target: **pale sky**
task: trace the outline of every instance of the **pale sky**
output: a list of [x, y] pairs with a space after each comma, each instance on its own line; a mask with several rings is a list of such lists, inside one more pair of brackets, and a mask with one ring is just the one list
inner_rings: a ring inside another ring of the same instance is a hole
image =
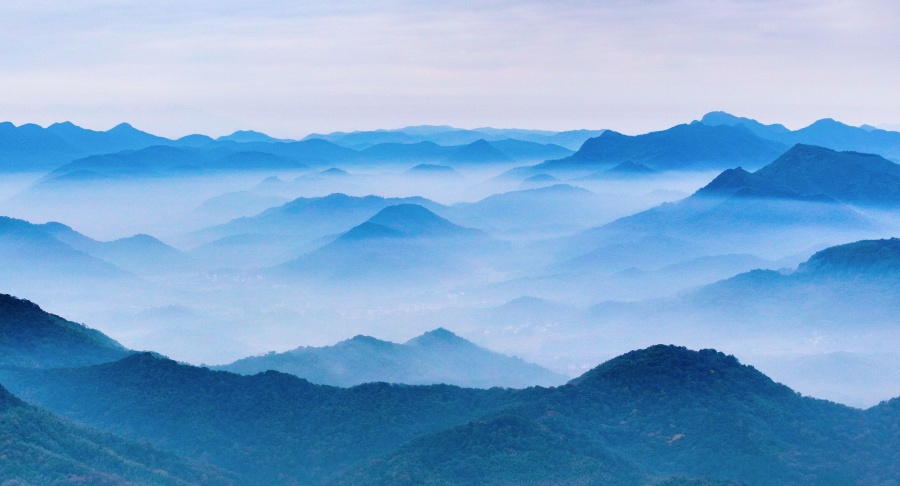
[[2, 0], [0, 8], [0, 120], [44, 125], [65, 119], [92, 129], [107, 129], [124, 120], [150, 132], [175, 138], [192, 132], [218, 136], [239, 129], [255, 129], [278, 137], [299, 138], [311, 132], [349, 131], [423, 124], [446, 124], [468, 128], [483, 126], [547, 129], [610, 128], [627, 133], [642, 133], [689, 121], [717, 109], [796, 129], [827, 116], [851, 124], [900, 125], [900, 3], [896, 0], [742, 0], [478, 1], [420, 1], [156, 0], [149, 2], [102, 0]]

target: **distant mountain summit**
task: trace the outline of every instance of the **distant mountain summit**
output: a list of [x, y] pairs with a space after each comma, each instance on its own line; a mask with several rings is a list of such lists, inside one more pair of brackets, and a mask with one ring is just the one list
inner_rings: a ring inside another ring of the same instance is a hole
[[383, 382], [413, 384], [435, 384], [439, 383], [478, 388], [502, 387], [521, 388], [537, 385], [551, 386], [563, 383], [566, 378], [549, 370], [514, 357], [505, 356], [480, 347], [441, 327], [425, 333], [402, 344], [398, 344], [365, 336], [359, 336], [322, 348], [304, 347], [282, 353], [272, 353], [262, 356], [245, 358], [217, 369], [252, 375], [269, 369], [292, 374], [316, 383], [343, 386], [350, 386], [370, 382]]
[[285, 142], [286, 140], [278, 139], [257, 131], [249, 130], [238, 130], [229, 135], [218, 137], [215, 141], [229, 141], [243, 143], [259, 142], [264, 143]]
[[[437, 215], [424, 207], [417, 204], [401, 204], [387, 207], [370, 218], [365, 224], [374, 225], [396, 231], [399, 236], [410, 237], [425, 237], [436, 238], [441, 237], [472, 236], [483, 235], [480, 231], [459, 226]], [[349, 234], [354, 232], [355, 228], [350, 230]]]

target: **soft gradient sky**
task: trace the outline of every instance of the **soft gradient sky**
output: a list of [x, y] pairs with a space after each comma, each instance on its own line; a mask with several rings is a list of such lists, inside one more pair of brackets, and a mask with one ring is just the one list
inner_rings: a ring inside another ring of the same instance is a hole
[[196, 132], [219, 135], [239, 129], [256, 129], [281, 137], [298, 138], [308, 133], [400, 127], [417, 123], [552, 129], [611, 128], [628, 133], [646, 132], [699, 118], [705, 112], [719, 109], [796, 129], [826, 116], [852, 124], [900, 124], [900, 3], [896, 0], [768, 0], [452, 1], [418, 1], [156, 0], [148, 3], [106, 0], [0, 1], [0, 120], [46, 124], [66, 119], [93, 129], [106, 129], [124, 120], [159, 135], [178, 136]]

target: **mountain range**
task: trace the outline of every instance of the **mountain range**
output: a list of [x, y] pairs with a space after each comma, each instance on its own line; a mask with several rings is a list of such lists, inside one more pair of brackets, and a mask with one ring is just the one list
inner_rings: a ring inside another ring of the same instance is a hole
[[533, 130], [482, 128], [468, 130], [445, 126], [418, 126], [391, 130], [383, 130], [350, 132], [336, 132], [328, 134], [311, 134], [306, 139], [318, 138], [330, 141], [346, 147], [363, 150], [378, 144], [417, 144], [423, 142], [449, 146], [470, 144], [479, 140], [494, 142], [508, 140], [515, 140], [541, 144], [562, 146], [569, 150], [577, 150], [586, 139], [601, 134], [604, 130], [578, 130], [558, 132]]
[[900, 159], [900, 133], [869, 127], [853, 127], [828, 118], [819, 120], [806, 127], [792, 131], [779, 124], [765, 125], [751, 119], [739, 117], [722, 112], [710, 112], [703, 117], [699, 122], [711, 126], [727, 125], [744, 127], [760, 137], [789, 145], [802, 144], [819, 146], [841, 151], [852, 151], [878, 154], [886, 158]]
[[741, 252], [767, 258], [780, 258], [819, 244], [827, 246], [852, 238], [858, 239], [878, 235], [880, 225], [862, 213], [855, 206], [891, 206], [900, 187], [895, 175], [900, 166], [878, 156], [840, 152], [798, 144], [770, 163], [752, 174], [739, 168], [726, 170], [690, 197], [628, 216], [585, 232], [574, 239], [583, 256], [572, 261], [572, 267], [583, 268], [600, 265], [615, 271], [633, 266], [648, 270], [648, 264], [658, 267], [705, 255]]

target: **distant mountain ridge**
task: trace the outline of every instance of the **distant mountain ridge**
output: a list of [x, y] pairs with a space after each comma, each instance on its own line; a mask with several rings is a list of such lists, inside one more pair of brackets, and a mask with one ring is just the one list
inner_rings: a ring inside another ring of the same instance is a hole
[[246, 358], [215, 368], [247, 375], [269, 370], [274, 370], [292, 374], [315, 383], [347, 387], [370, 382], [382, 382], [412, 384], [446, 384], [474, 388], [489, 388], [494, 386], [520, 388], [537, 385], [550, 386], [562, 384], [565, 380], [563, 376], [536, 365], [488, 351], [442, 328], [437, 328], [401, 345], [364, 336], [360, 336], [329, 346], [319, 348], [303, 347], [290, 351]]
[[700, 123], [712, 126], [726, 125], [733, 126], [743, 126], [760, 137], [790, 145], [801, 144], [821, 146], [838, 151], [852, 151], [877, 154], [900, 161], [900, 132], [883, 130], [872, 127], [853, 127], [829, 118], [819, 120], [806, 127], [792, 131], [779, 124], [765, 125], [751, 119], [739, 117], [722, 112], [711, 112], [702, 117]]
[[661, 131], [634, 136], [628, 136], [612, 131], [607, 131], [597, 137], [587, 140], [576, 153], [563, 159], [547, 161], [534, 167], [534, 171], [561, 170], [587, 170], [592, 171], [609, 168], [628, 161], [646, 166], [655, 170], [693, 170], [732, 167], [737, 165], [760, 166], [778, 156], [787, 147], [781, 143], [760, 138], [742, 126], [710, 126], [699, 123], [691, 123], [677, 126]]
[[481, 139], [491, 142], [506, 140], [517, 140], [542, 144], [552, 144], [561, 146], [573, 151], [578, 149], [587, 139], [601, 134], [604, 130], [576, 130], [559, 132], [535, 130], [483, 128], [468, 130], [445, 126], [417, 126], [390, 130], [382, 130], [351, 132], [335, 132], [328, 134], [311, 134], [304, 139], [320, 138], [352, 148], [363, 149], [376, 145], [386, 143], [413, 144], [428, 142], [440, 145], [466, 145]]

